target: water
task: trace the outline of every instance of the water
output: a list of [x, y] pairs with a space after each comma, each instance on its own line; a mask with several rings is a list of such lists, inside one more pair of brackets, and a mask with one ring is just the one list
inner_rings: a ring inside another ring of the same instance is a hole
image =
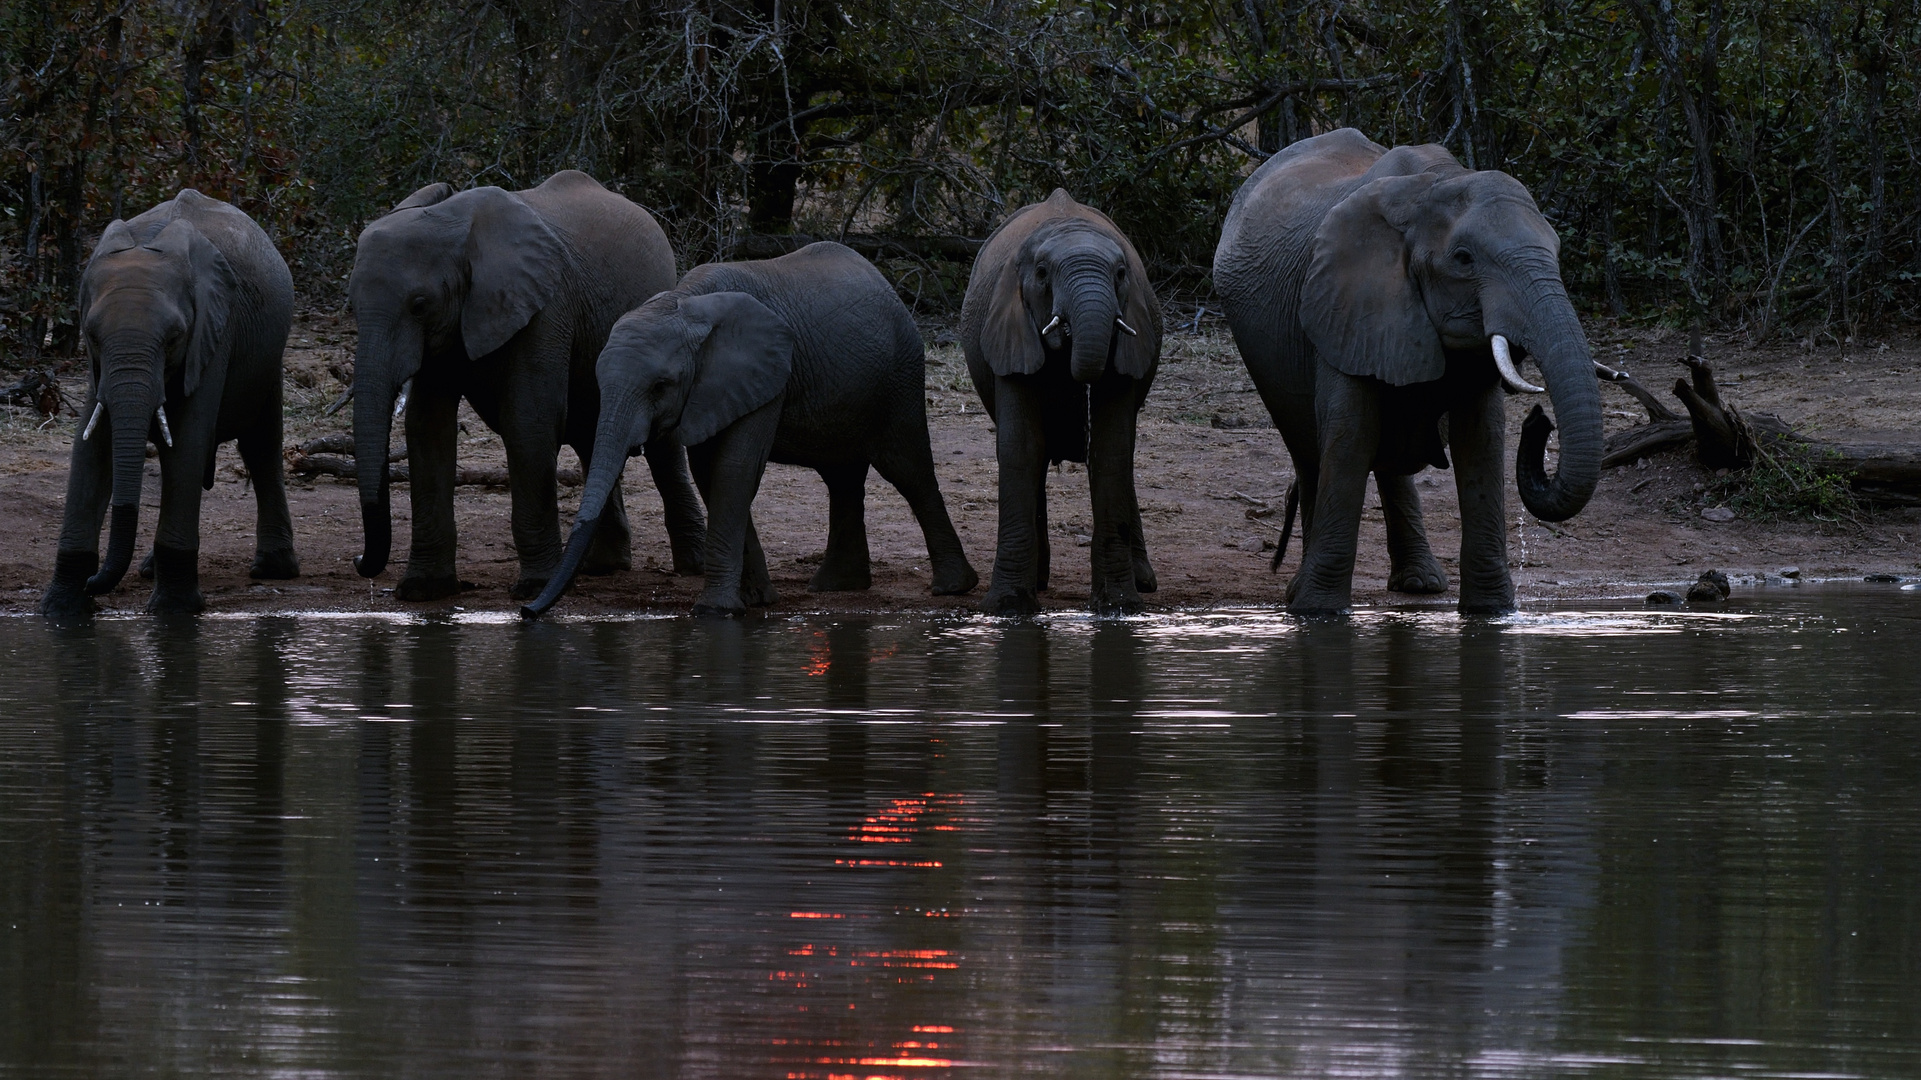
[[170, 627], [132, 618], [61, 631], [33, 619], [0, 619], [0, 1076], [561, 1076], [763, 1078], [1439, 1076], [1892, 1076], [1921, 1074], [1921, 594], [1890, 588], [1761, 589], [1710, 613], [1540, 609], [1493, 623], [1411, 611], [1316, 625], [1254, 610], [1104, 623], [795, 619], [745, 623], [247, 616]]

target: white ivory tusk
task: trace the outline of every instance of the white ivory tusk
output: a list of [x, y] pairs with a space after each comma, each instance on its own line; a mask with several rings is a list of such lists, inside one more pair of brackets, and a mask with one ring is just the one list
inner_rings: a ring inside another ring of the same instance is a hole
[[168, 448], [172, 448], [174, 444], [164, 406], [163, 405], [156, 408], [156, 414], [163, 441]]
[[1057, 313], [1046, 327], [1041, 330], [1041, 334], [1044, 336], [1049, 333], [1062, 324], [1062, 317]]
[[1510, 393], [1545, 393], [1545, 388], [1526, 382], [1516, 370], [1507, 340], [1501, 335], [1496, 334], [1490, 338], [1494, 359], [1503, 384]]
[[84, 429], [81, 437], [83, 441], [89, 440], [104, 412], [104, 402], [97, 402], [89, 420]]
[[1129, 336], [1137, 336], [1137, 332], [1121, 318], [1117, 316], [1115, 321], [1119, 328]]
[[399, 394], [396, 399], [393, 413], [393, 417], [397, 419], [401, 417], [406, 408], [410, 394], [412, 378], [404, 382]]

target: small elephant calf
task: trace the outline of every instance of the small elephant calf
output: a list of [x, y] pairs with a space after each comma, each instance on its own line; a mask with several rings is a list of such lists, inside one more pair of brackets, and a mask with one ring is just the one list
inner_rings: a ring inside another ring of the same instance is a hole
[[708, 514], [703, 565], [708, 576], [695, 613], [732, 615], [776, 599], [749, 510], [767, 461], [816, 468], [830, 488], [830, 520], [826, 556], [810, 587], [818, 591], [865, 589], [871, 580], [864, 524], [864, 483], [870, 464], [899, 489], [922, 526], [932, 563], [934, 593], [966, 593], [978, 583], [948, 515], [935, 477], [925, 415], [923, 344], [910, 315], [881, 274], [860, 255], [837, 243], [818, 243], [777, 259], [697, 266], [677, 288], [654, 297], [618, 321], [595, 367], [602, 399], [598, 427], [576, 525], [560, 564], [541, 596], [521, 611], [532, 618], [551, 607], [578, 569], [625, 460], [650, 441], [673, 437], [684, 446]]

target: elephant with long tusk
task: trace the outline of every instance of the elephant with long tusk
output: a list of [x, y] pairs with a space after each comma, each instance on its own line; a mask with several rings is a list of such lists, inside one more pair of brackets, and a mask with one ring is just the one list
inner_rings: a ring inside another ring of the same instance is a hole
[[[94, 380], [88, 419], [74, 440], [64, 521], [52, 580], [40, 605], [48, 616], [78, 616], [93, 610], [92, 597], [115, 589], [130, 566], [137, 531], [147, 443], [155, 443], [160, 466], [160, 507], [152, 551], [155, 584], [147, 609], [158, 612], [197, 612], [205, 605], [198, 585], [199, 503], [203, 485], [211, 487], [216, 446], [234, 439], [253, 482], [257, 505], [256, 551], [250, 576], [266, 579], [293, 578], [299, 571], [282, 473], [282, 356], [291, 321], [293, 291], [289, 270], [262, 230], [236, 208], [188, 189], [129, 221], [114, 221], [103, 233], [82, 277], [78, 322]], [[112, 509], [105, 562], [97, 554], [101, 524]]]
[[[1392, 590], [1441, 593], [1448, 582], [1428, 545], [1411, 476], [1425, 467], [1453, 468], [1462, 516], [1460, 607], [1463, 612], [1512, 611], [1516, 596], [1506, 561], [1504, 392], [1549, 395], [1554, 421], [1536, 404], [1524, 424], [1514, 470], [1520, 499], [1541, 520], [1562, 521], [1583, 509], [1599, 479], [1601, 451], [1600, 379], [1622, 377], [1594, 361], [1558, 271], [1558, 239], [1524, 187], [1505, 173], [1465, 169], [1442, 146], [1383, 148], [1350, 128], [1296, 142], [1262, 164], [1243, 185], [1230, 208], [1216, 254], [1213, 276], [1242, 357], [1294, 460], [1306, 541], [1302, 564], [1288, 591], [1291, 611], [1338, 612], [1348, 606], [1366, 478], [1374, 474], [1386, 521]], [[1561, 447], [1554, 476], [1545, 471], [1546, 440], [1558, 423]], [[1537, 362], [1545, 388], [1521, 376], [1520, 359]]]

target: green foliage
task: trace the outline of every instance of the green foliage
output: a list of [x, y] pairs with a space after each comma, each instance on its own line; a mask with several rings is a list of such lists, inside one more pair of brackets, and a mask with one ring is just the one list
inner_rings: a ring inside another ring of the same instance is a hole
[[1758, 520], [1811, 520], [1828, 523], [1859, 520], [1865, 507], [1850, 485], [1847, 473], [1838, 466], [1839, 452], [1830, 447], [1826, 451], [1805, 445], [1776, 441], [1763, 451], [1755, 465], [1716, 480], [1705, 495], [1709, 502], [1730, 507], [1739, 517]]
[[[69, 350], [74, 286], [90, 242], [114, 215], [131, 215], [189, 185], [242, 205], [278, 239], [307, 298], [333, 301], [363, 224], [422, 183], [532, 185], [559, 168], [581, 168], [655, 211], [687, 264], [732, 254], [745, 234], [850, 232], [983, 238], [1008, 211], [1062, 186], [1111, 214], [1135, 239], [1159, 276], [1201, 281], [1232, 194], [1258, 160], [1307, 135], [1351, 124], [1383, 144], [1440, 141], [1471, 167], [1505, 169], [1524, 181], [1563, 237], [1563, 272], [1581, 302], [1678, 323], [1704, 319], [1769, 333], [1784, 325], [1875, 325], [1910, 313], [1921, 288], [1921, 0], [1552, 0], [1525, 5], [1477, 0], [1251, 0], [1230, 4], [932, 0], [476, 0], [428, 5], [390, 0], [45, 0], [0, 6], [0, 315], [16, 348]], [[957, 303], [956, 268], [941, 260], [902, 259], [888, 269], [928, 306]]]

